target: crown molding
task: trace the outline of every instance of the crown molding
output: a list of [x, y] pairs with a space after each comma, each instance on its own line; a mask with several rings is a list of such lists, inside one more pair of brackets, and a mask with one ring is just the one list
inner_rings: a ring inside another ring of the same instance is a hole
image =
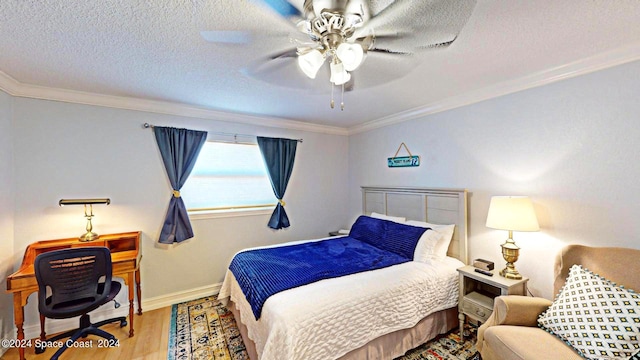
[[5, 73], [1, 71], [0, 72], [0, 89], [13, 96], [18, 96], [19, 90], [21, 84], [16, 80]]
[[345, 136], [361, 133], [411, 120], [524, 90], [541, 86], [635, 61], [640, 60], [640, 41], [629, 45], [553, 68], [543, 70], [533, 74], [464, 93], [405, 111], [367, 122], [361, 125], [348, 128], [320, 125], [293, 120], [219, 111], [169, 102], [107, 95], [46, 87], [21, 83], [0, 70], [0, 89], [13, 96], [65, 102], [180, 116], [279, 128]]
[[176, 103], [128, 97], [107, 95], [48, 87], [21, 83], [0, 70], [0, 89], [15, 97], [21, 97], [106, 107], [162, 114], [221, 121], [287, 129], [346, 136], [348, 132], [346, 128], [321, 125], [286, 119], [250, 115], [238, 113], [219, 111]]
[[448, 110], [469, 105], [490, 99], [532, 88], [538, 87], [620, 65], [631, 62], [640, 60], [640, 42], [629, 45], [553, 68], [548, 69], [516, 79], [507, 81], [476, 90], [464, 93], [425, 105], [365, 123], [348, 129], [348, 134], [351, 135], [423, 117]]

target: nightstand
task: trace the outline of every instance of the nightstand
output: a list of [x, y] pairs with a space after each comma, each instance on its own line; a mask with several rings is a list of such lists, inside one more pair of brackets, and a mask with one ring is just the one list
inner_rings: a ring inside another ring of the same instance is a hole
[[492, 270], [493, 276], [489, 276], [476, 272], [473, 266], [470, 265], [457, 269], [459, 273], [459, 306], [460, 336], [462, 341], [463, 335], [465, 316], [477, 321], [484, 323], [493, 311], [493, 306], [494, 298], [501, 295], [526, 295], [528, 278], [524, 277], [519, 280], [514, 280], [505, 278], [499, 275], [499, 270]]

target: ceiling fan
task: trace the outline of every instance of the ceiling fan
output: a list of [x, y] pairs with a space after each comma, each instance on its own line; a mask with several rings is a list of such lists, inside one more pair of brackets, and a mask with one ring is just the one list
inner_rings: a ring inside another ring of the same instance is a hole
[[[281, 16], [289, 20], [294, 28], [289, 37], [295, 47], [259, 60], [249, 72], [258, 77], [269, 78], [269, 72], [273, 70], [268, 63], [275, 60], [289, 65], [293, 63], [310, 79], [315, 79], [322, 66], [328, 63], [328, 74], [332, 89], [331, 108], [334, 108], [333, 86], [341, 86], [343, 95], [354, 87], [353, 72], [359, 68], [367, 58], [380, 57], [378, 64], [385, 62], [392, 65], [401, 57], [406, 57], [426, 49], [446, 48], [455, 41], [475, 7], [477, 0], [305, 0], [301, 8], [294, 6], [295, 1], [279, 0], [260, 0], [266, 5]], [[202, 31], [201, 35], [207, 41], [220, 43], [249, 44], [254, 34], [243, 31]], [[344, 100], [340, 108], [344, 111]], [[271, 81], [278, 81], [279, 76]], [[258, 34], [263, 36], [271, 34]]]

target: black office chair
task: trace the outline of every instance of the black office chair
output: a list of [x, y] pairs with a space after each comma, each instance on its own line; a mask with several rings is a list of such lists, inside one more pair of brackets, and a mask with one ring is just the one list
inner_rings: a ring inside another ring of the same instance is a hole
[[[88, 313], [106, 303], [113, 300], [121, 288], [121, 283], [112, 280], [112, 264], [110, 251], [105, 247], [80, 247], [53, 251], [40, 254], [36, 257], [34, 265], [36, 278], [39, 286], [38, 295], [38, 305], [42, 327], [46, 318], [61, 319], [75, 317], [80, 315], [79, 328], [55, 336], [45, 341], [49, 343], [70, 337], [64, 344], [50, 359], [55, 360], [74, 342], [81, 337], [85, 338], [90, 334], [96, 335], [109, 340], [116, 340], [115, 336], [98, 328], [103, 325], [119, 321], [122, 328], [127, 325], [126, 317], [118, 317], [92, 324]], [[45, 347], [36, 347], [36, 353], [41, 353], [45, 351]]]

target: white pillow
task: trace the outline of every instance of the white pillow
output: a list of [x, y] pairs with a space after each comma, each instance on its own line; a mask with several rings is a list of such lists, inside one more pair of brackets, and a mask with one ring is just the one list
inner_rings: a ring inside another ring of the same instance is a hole
[[[440, 235], [433, 249], [432, 255], [442, 258], [447, 256], [447, 252], [452, 238], [455, 227], [455, 224], [447, 225], [432, 224], [430, 223], [412, 220], [410, 220], [405, 222], [406, 225], [416, 226], [426, 228], [431, 228], [435, 232]], [[432, 240], [432, 234], [426, 234], [429, 232], [427, 230], [423, 236], [427, 235], [431, 242]], [[419, 246], [422, 239], [421, 237], [416, 248]]]
[[426, 230], [422, 235], [419, 240], [414, 251], [414, 256], [413, 260], [420, 262], [426, 262], [435, 258], [434, 252], [437, 243], [442, 236], [441, 234], [433, 230]]
[[392, 221], [398, 223], [405, 223], [406, 219], [405, 217], [399, 217], [391, 216], [374, 212], [372, 212], [371, 215], [372, 218], [374, 218]]

